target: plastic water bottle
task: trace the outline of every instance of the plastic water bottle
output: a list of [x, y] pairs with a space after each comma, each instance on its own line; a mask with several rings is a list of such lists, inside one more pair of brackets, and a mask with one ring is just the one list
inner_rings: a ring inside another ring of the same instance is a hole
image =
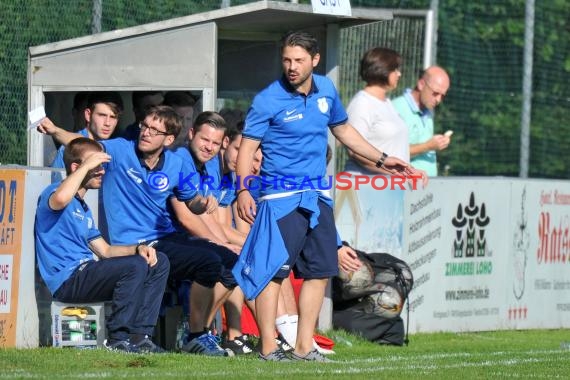
[[97, 324], [95, 320], [70, 320], [68, 321], [62, 321], [62, 338], [67, 341], [78, 342], [86, 340], [97, 340]]

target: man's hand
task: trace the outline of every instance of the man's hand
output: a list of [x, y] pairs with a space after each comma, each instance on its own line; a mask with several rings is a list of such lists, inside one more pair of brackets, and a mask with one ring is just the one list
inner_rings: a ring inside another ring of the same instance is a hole
[[410, 165], [404, 161], [400, 159], [393, 156], [388, 156], [385, 160], [382, 166], [385, 169], [391, 174], [396, 175], [402, 175], [406, 176], [414, 174], [414, 169], [410, 167]]
[[55, 134], [58, 128], [48, 117], [46, 117], [42, 119], [37, 127], [37, 131], [44, 134], [51, 135]]
[[254, 223], [256, 212], [256, 206], [255, 202], [253, 198], [248, 190], [240, 190], [237, 196], [237, 208], [239, 217], [243, 220], [250, 224]]
[[103, 163], [107, 163], [111, 161], [111, 156], [108, 154], [104, 152], [96, 152], [92, 154], [85, 160], [84, 160], [81, 166], [85, 167], [88, 171], [99, 168]]
[[158, 260], [155, 248], [144, 245], [138, 245], [136, 249], [136, 253], [143, 257], [146, 261], [148, 265], [152, 267], [156, 265]]
[[418, 169], [411, 166], [410, 167], [411, 172], [412, 170], [412, 174], [408, 175], [409, 181], [408, 179], [408, 183], [410, 183], [412, 190], [416, 190], [417, 188], [417, 181], [421, 179], [422, 188], [426, 188], [428, 184], [429, 180], [429, 178], [427, 174], [424, 170]]
[[343, 246], [338, 249], [338, 255], [339, 267], [343, 272], [347, 273], [351, 273], [357, 271], [362, 266], [362, 262], [358, 258], [356, 253], [351, 247]]
[[432, 150], [440, 151], [446, 149], [448, 146], [450, 142], [450, 137], [441, 134], [437, 134], [432, 137], [429, 141], [430, 146]]

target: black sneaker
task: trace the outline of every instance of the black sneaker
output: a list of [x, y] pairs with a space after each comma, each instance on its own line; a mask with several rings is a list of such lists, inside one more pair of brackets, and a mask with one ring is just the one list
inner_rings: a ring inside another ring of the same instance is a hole
[[259, 353], [259, 357], [262, 361], [266, 361], [287, 362], [291, 362], [291, 360], [282, 349], [278, 347], [278, 348], [266, 355], [261, 355], [263, 354]]
[[229, 340], [222, 343], [221, 347], [227, 351], [228, 350], [232, 351], [235, 355], [243, 355], [250, 354], [254, 352], [253, 348], [249, 344], [247, 335], [243, 335], [232, 340]]
[[140, 351], [138, 347], [132, 344], [127, 340], [118, 341], [112, 344], [108, 344], [107, 340], [105, 340], [104, 343], [104, 347], [109, 350], [113, 351], [129, 353], [140, 353]]
[[279, 333], [276, 339], [277, 346], [285, 352], [290, 352], [294, 350], [294, 347], [291, 346], [280, 333]]
[[139, 350], [140, 353], [153, 353], [158, 354], [167, 353], [167, 351], [161, 347], [155, 344], [152, 340], [147, 337], [144, 338], [146, 339], [144, 339], [135, 345]]

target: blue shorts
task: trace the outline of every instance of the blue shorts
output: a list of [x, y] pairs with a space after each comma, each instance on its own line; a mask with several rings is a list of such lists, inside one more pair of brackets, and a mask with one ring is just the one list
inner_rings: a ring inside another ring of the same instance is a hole
[[323, 202], [319, 201], [320, 214], [318, 220], [318, 224], [314, 229], [310, 229], [309, 224], [310, 215], [302, 209], [298, 208], [277, 221], [281, 234], [289, 255], [289, 259], [273, 278], [287, 278], [292, 268], [297, 278], [308, 279], [316, 279], [332, 277], [338, 274], [337, 235], [332, 208]]

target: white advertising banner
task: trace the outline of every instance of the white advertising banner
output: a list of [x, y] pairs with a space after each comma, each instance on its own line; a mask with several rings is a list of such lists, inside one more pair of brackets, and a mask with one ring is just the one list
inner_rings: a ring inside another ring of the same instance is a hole
[[447, 180], [433, 180], [425, 190], [406, 193], [404, 212], [405, 227], [404, 240], [405, 254], [404, 259], [412, 268], [415, 279], [414, 289], [410, 296], [410, 331], [462, 331], [495, 329], [501, 317], [505, 289], [503, 269], [507, 261], [506, 253], [509, 239], [505, 239], [504, 229], [509, 223], [510, 186], [505, 180], [481, 180], [462, 182]]
[[570, 184], [565, 181], [515, 181], [512, 187], [512, 209], [509, 235], [513, 237], [509, 257], [510, 282], [506, 301], [508, 325], [513, 328], [557, 328], [570, 326], [570, 197]]
[[410, 332], [453, 331], [480, 331], [484, 330], [570, 327], [570, 232], [570, 181], [469, 178], [437, 178], [431, 180], [427, 189], [412, 191], [377, 191], [365, 185], [358, 190], [337, 191], [335, 213], [341, 237], [355, 247], [367, 252], [387, 252], [406, 261], [412, 269], [415, 282], [410, 297]]

